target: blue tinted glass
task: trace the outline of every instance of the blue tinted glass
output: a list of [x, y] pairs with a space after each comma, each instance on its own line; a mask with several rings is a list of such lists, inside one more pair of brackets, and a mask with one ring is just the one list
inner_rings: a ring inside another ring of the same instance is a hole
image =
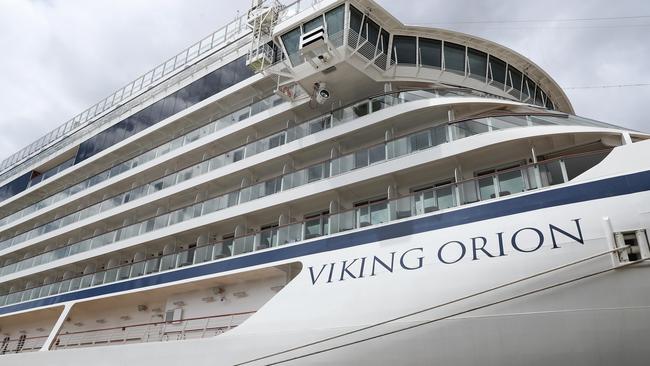
[[442, 44], [440, 40], [428, 39], [424, 38], [420, 38], [419, 43], [421, 59], [421, 63], [422, 65], [440, 68], [441, 66]]
[[75, 159], [75, 163], [82, 161], [107, 148], [155, 124], [172, 115], [253, 75], [252, 70], [246, 66], [246, 57], [244, 56], [218, 69], [172, 94], [147, 107], [128, 118], [82, 143], [79, 148]]
[[492, 73], [492, 77], [494, 81], [501, 84], [505, 84], [506, 66], [505, 62], [493, 56], [490, 56], [489, 61], [490, 68]]
[[398, 64], [416, 64], [416, 38], [408, 36], [394, 36], [393, 43], [393, 60], [396, 60]]
[[445, 42], [444, 47], [445, 69], [450, 70], [462, 72], [466, 71], [465, 70], [465, 47], [461, 45], [456, 44], [449, 42]]

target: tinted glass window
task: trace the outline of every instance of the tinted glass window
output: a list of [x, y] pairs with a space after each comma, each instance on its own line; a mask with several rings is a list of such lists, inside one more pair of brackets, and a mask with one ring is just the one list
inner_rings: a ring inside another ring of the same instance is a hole
[[440, 68], [441, 67], [442, 43], [440, 40], [436, 40], [423, 38], [419, 38], [419, 42], [421, 61], [422, 65]]
[[246, 65], [245, 56], [230, 63], [197, 80], [185, 87], [147, 107], [128, 118], [119, 122], [113, 126], [82, 143], [75, 159], [75, 163], [82, 161], [95, 154], [159, 122], [177, 112], [211, 96], [251, 76], [253, 72]]
[[303, 33], [306, 33], [311, 31], [319, 27], [324, 25], [322, 16], [319, 16], [319, 17], [307, 22], [303, 24]]
[[373, 21], [367, 18], [366, 17], [365, 24], [365, 31], [363, 35], [372, 45], [377, 45], [378, 40], [379, 36], [379, 26]]
[[416, 64], [416, 38], [407, 36], [394, 36], [393, 43], [393, 60], [396, 60], [398, 64]]
[[325, 17], [327, 25], [327, 32], [330, 37], [335, 34], [343, 30], [344, 22], [344, 14], [345, 9], [343, 5], [342, 5], [326, 13]]
[[524, 76], [524, 81], [522, 91], [523, 94], [532, 98], [535, 96], [535, 89], [536, 85], [535, 84], [531, 79], [526, 76]]
[[470, 75], [478, 79], [483, 80], [485, 79], [486, 72], [487, 66], [487, 54], [483, 52], [470, 48], [467, 49], [468, 55], [469, 71]]
[[352, 6], [350, 6], [350, 28], [357, 33], [361, 33], [361, 29], [363, 14], [358, 10]]
[[448, 42], [444, 42], [444, 47], [445, 69], [450, 70], [462, 72], [464, 73], [465, 67], [465, 48], [464, 46]]
[[522, 79], [522, 74], [516, 69], [510, 65], [508, 66], [508, 70], [510, 77], [510, 83], [508, 85], [512, 87], [517, 90], [521, 91]]
[[31, 177], [33, 172], [31, 171], [26, 173], [10, 182], [1, 187], [0, 188], [0, 200], [4, 200], [13, 196], [25, 190], [28, 186]]
[[388, 54], [389, 34], [387, 31], [383, 30], [381, 32], [380, 38], [380, 42], [379, 51], [385, 54]]
[[295, 57], [298, 53], [299, 45], [301, 34], [300, 28], [296, 28], [281, 37], [282, 42], [287, 53], [292, 62], [296, 62], [299, 60]]
[[493, 80], [501, 84], [505, 84], [506, 68], [506, 63], [503, 61], [493, 56], [489, 56], [489, 63], [491, 71], [491, 75]]

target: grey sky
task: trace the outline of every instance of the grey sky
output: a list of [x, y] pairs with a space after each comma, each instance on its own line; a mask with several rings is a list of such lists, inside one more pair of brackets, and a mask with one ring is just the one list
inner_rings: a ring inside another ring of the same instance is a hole
[[[0, 5], [0, 113], [0, 160], [30, 143], [167, 58], [228, 22], [247, 9], [250, 1], [197, 0], [1, 0]], [[500, 0], [460, 0], [452, 1], [412, 0], [378, 0], [385, 7], [404, 23], [447, 28], [479, 36], [507, 46], [530, 58], [548, 72], [562, 87], [650, 83], [650, 69], [646, 64], [650, 56], [650, 18], [589, 21], [560, 21], [567, 19], [650, 15], [650, 1], [565, 0], [528, 1]], [[566, 91], [578, 114], [639, 130], [650, 131], [644, 116], [643, 104], [650, 100], [650, 87], [636, 87], [595, 89], [570, 89]], [[540, 22], [484, 23], [508, 19], [523, 20], [557, 20]]]

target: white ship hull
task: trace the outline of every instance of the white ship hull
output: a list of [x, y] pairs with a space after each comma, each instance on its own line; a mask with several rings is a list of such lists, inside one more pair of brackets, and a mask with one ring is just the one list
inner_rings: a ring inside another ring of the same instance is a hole
[[[303, 267], [299, 275], [241, 326], [210, 339], [41, 352], [3, 357], [3, 365], [112, 365], [119, 364], [174, 365], [189, 363], [195, 365], [271, 364], [278, 362], [300, 365], [323, 364], [374, 364], [535, 365], [644, 365], [650, 352], [644, 342], [650, 335], [650, 271], [646, 263], [618, 266], [610, 244], [608, 228], [631, 230], [647, 224], [650, 217], [649, 171], [643, 171], [643, 163], [628, 159], [649, 145], [645, 143], [619, 150], [586, 175], [603, 175], [607, 171], [627, 169], [630, 173], [527, 194], [349, 233], [283, 248], [286, 254], [314, 251], [315, 255], [299, 255], [276, 263], [302, 262]], [[413, 316], [402, 316], [430, 308]]]

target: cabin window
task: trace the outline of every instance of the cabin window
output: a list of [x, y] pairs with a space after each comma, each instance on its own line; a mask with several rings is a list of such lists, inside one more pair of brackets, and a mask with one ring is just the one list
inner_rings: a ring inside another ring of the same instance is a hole
[[416, 64], [416, 38], [408, 36], [394, 36], [393, 41], [393, 60], [400, 64]]
[[345, 12], [344, 5], [342, 5], [326, 13], [325, 14], [325, 18], [327, 26], [327, 33], [330, 38], [343, 30], [344, 24], [344, 18]]
[[505, 84], [506, 72], [506, 63], [503, 61], [491, 55], [490, 54], [489, 61], [489, 66], [491, 79], [496, 82], [502, 85]]
[[468, 48], [467, 52], [468, 54], [469, 72], [470, 76], [476, 79], [483, 81], [485, 80], [487, 65], [487, 54], [472, 48]]
[[439, 68], [441, 68], [442, 42], [438, 40], [423, 38], [419, 38], [419, 42], [420, 54], [421, 60], [420, 61], [421, 65]]
[[465, 69], [465, 48], [464, 46], [449, 42], [444, 42], [444, 48], [445, 70], [456, 71], [464, 73]]

